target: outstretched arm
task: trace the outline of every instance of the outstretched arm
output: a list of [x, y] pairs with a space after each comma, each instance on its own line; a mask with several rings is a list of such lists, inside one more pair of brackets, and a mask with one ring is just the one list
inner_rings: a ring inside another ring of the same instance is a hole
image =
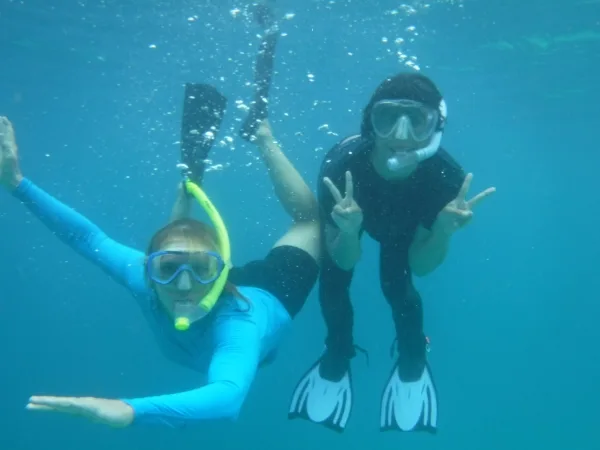
[[159, 424], [174, 426], [196, 421], [223, 419], [236, 419], [254, 378], [258, 366], [260, 354], [260, 337], [256, 323], [246, 314], [236, 312], [231, 315], [223, 315], [216, 319], [214, 339], [217, 343], [209, 369], [208, 382], [205, 386], [192, 390], [174, 394], [127, 400], [123, 400], [134, 409], [134, 423]]
[[119, 400], [90, 397], [68, 397], [36, 396], [30, 397], [27, 410], [65, 413], [86, 418], [94, 422], [120, 428], [134, 424], [155, 424], [171, 426], [179, 426], [198, 421], [222, 419], [236, 419], [256, 373], [260, 356], [261, 337], [257, 325], [248, 314], [235, 312], [230, 315], [222, 315], [216, 319], [212, 340], [216, 343], [208, 375], [208, 385], [189, 391], [152, 397]]
[[125, 286], [136, 292], [141, 292], [146, 290], [143, 272], [144, 257], [143, 253], [120, 244], [110, 238], [97, 226], [83, 216], [45, 192], [28, 179], [23, 178], [16, 189], [12, 191], [14, 196], [23, 202], [28, 209], [61, 240], [88, 260], [99, 266], [109, 275]]

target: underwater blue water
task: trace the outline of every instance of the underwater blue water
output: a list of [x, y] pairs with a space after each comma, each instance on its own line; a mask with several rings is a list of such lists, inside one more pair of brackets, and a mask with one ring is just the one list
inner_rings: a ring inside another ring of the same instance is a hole
[[[478, 208], [474, 222], [454, 238], [447, 262], [431, 276], [417, 281], [425, 303], [426, 329], [432, 341], [431, 361], [440, 397], [440, 428], [437, 435], [379, 433], [379, 400], [393, 361], [388, 354], [394, 331], [388, 308], [379, 288], [376, 245], [367, 239], [352, 289], [356, 316], [355, 341], [370, 351], [370, 366], [361, 355], [354, 360], [355, 408], [346, 432], [340, 435], [307, 423], [287, 421], [288, 404], [294, 384], [323, 348], [324, 331], [315, 291], [280, 349], [278, 361], [260, 372], [237, 423], [209, 423], [182, 430], [143, 428], [114, 430], [66, 417], [25, 412], [26, 399], [33, 394], [127, 397], [173, 392], [195, 386], [195, 373], [169, 363], [157, 350], [138, 309], [127, 293], [58, 241], [9, 195], [0, 192], [0, 449], [243, 449], [461, 449], [600, 449], [597, 426], [600, 387], [598, 267], [600, 253], [597, 133], [600, 99], [596, 84], [600, 58], [600, 3], [596, 0], [546, 1], [484, 0], [413, 2], [414, 15], [395, 1], [278, 0], [278, 15], [296, 14], [282, 23], [271, 105], [273, 127], [285, 150], [315, 190], [319, 164], [327, 150], [341, 137], [358, 131], [361, 109], [381, 78], [406, 68], [396, 52], [416, 57], [420, 69], [438, 83], [448, 103], [449, 121], [443, 144], [474, 175], [473, 194], [493, 184], [498, 192]], [[206, 187], [229, 227], [236, 263], [263, 256], [288, 224], [254, 148], [235, 136], [244, 114], [234, 101], [249, 102], [258, 29], [243, 15], [230, 12], [246, 4], [227, 0], [103, 0], [2, 0], [0, 7], [0, 114], [9, 116], [16, 128], [24, 174], [128, 245], [144, 248], [152, 233], [167, 220], [179, 177], [176, 169], [183, 82], [213, 82], [230, 100], [222, 135], [234, 137], [233, 145], [213, 149], [213, 161], [226, 167], [207, 174]]]

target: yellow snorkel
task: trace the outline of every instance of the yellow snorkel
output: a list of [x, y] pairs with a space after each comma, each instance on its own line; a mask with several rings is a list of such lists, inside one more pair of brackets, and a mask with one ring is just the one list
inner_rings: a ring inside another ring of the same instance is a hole
[[[199, 308], [207, 315], [214, 307], [225, 287], [230, 269], [231, 249], [227, 230], [219, 213], [200, 186], [191, 181], [188, 176], [184, 173], [184, 184], [188, 193], [194, 197], [207, 214], [212, 222], [216, 232], [218, 240], [218, 251], [225, 264], [221, 273], [215, 281], [213, 286], [207, 295], [203, 297], [199, 304]], [[180, 331], [184, 331], [188, 330], [191, 324], [190, 317], [183, 315], [175, 317], [175, 328]], [[187, 166], [182, 164], [177, 166], [182, 169], [187, 169]]]

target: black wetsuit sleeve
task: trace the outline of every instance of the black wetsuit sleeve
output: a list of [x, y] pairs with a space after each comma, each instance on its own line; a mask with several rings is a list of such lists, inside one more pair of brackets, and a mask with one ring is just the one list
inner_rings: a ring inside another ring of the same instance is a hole
[[428, 169], [428, 176], [427, 185], [430, 187], [426, 195], [425, 208], [422, 218], [422, 224], [426, 229], [431, 229], [440, 211], [451, 201], [456, 198], [465, 179], [466, 175], [461, 166], [444, 149], [440, 149], [434, 160]]

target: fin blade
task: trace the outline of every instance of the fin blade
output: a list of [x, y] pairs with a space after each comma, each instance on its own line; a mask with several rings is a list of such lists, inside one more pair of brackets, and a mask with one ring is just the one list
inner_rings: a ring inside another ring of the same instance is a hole
[[351, 375], [349, 370], [339, 382], [332, 382], [320, 377], [320, 366], [321, 360], [318, 360], [303, 376], [294, 390], [288, 414], [289, 419], [300, 418], [314, 423], [323, 425], [337, 432], [343, 432], [349, 419], [352, 410], [353, 402]]
[[398, 374], [398, 365], [396, 364], [393, 369], [385, 388], [382, 396], [380, 416], [380, 431], [387, 431], [392, 430], [405, 432], [416, 431], [425, 431], [433, 434], [437, 433], [438, 407], [437, 390], [431, 374], [431, 369], [427, 363], [419, 380], [408, 382], [402, 381]]
[[228, 99], [220, 93], [214, 86], [200, 83], [186, 83], [184, 97], [183, 113], [181, 127], [181, 161], [188, 166], [192, 174], [192, 178], [196, 183], [201, 184], [205, 168], [205, 163], [219, 130], [224, 117]]

